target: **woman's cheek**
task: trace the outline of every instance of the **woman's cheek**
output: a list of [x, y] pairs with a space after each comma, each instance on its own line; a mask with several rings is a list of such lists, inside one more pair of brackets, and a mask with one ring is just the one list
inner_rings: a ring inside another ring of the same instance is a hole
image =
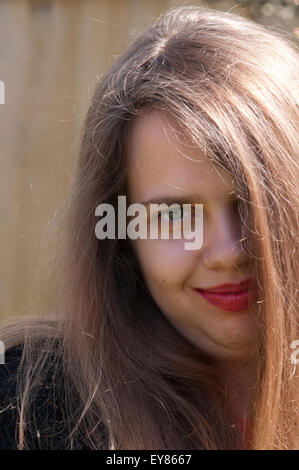
[[184, 240], [149, 240], [151, 239], [141, 240], [138, 239], [134, 241], [136, 253], [146, 280], [150, 282], [161, 283], [168, 286], [175, 285], [181, 285], [189, 275], [192, 264], [192, 260], [191, 251], [184, 250]]

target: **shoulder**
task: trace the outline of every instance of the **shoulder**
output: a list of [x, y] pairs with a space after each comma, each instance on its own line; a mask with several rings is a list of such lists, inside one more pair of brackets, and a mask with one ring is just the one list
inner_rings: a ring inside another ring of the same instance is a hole
[[[63, 377], [57, 366], [58, 360], [52, 360], [46, 369], [46, 374], [39, 374], [40, 380], [35, 382], [34, 387], [30, 381], [34, 376], [28, 377], [30, 388], [30, 411], [25, 415], [26, 429], [26, 442], [29, 449], [65, 449], [69, 448], [68, 442], [70, 426], [70, 421], [65, 412]], [[4, 364], [0, 364], [0, 450], [18, 450], [18, 431], [20, 419], [20, 405], [26, 391], [19, 379], [24, 376], [22, 368], [26, 366], [26, 360], [23, 362], [23, 344], [12, 347], [6, 351]], [[83, 448], [78, 442], [74, 442], [74, 448]]]

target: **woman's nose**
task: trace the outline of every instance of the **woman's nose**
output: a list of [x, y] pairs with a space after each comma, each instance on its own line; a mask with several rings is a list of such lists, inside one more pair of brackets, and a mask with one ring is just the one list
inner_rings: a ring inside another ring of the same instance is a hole
[[242, 238], [241, 221], [238, 215], [232, 213], [231, 211], [223, 209], [214, 214], [209, 216], [205, 224], [205, 217], [203, 224], [203, 235], [202, 258], [203, 262], [208, 269], [228, 269], [232, 268], [239, 269], [248, 263], [248, 258], [242, 249]]

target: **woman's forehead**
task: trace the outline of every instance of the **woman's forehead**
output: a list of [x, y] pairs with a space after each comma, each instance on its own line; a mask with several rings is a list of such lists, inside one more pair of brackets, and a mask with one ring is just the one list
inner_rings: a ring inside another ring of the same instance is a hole
[[[231, 175], [220, 167], [212, 163], [199, 148], [189, 144], [187, 140], [183, 143], [180, 136], [180, 142], [175, 136], [173, 127], [165, 115], [157, 111], [152, 111], [147, 114], [136, 118], [131, 127], [129, 138], [130, 139], [128, 156], [129, 160], [128, 183], [129, 191], [134, 200], [146, 197], [154, 193], [164, 191], [165, 195], [170, 195], [183, 193], [188, 194], [209, 194], [213, 193], [215, 197], [221, 197], [225, 191], [233, 191], [233, 181]], [[170, 189], [176, 187], [176, 191]]]

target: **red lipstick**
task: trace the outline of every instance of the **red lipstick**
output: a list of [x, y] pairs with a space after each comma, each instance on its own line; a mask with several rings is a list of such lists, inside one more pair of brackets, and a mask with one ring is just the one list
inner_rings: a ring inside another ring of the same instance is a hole
[[240, 311], [248, 308], [253, 301], [254, 300], [256, 291], [253, 285], [253, 279], [247, 279], [247, 280], [237, 284], [224, 284], [211, 288], [202, 289], [194, 288], [195, 292], [199, 293], [205, 300], [214, 306], [226, 311]]

